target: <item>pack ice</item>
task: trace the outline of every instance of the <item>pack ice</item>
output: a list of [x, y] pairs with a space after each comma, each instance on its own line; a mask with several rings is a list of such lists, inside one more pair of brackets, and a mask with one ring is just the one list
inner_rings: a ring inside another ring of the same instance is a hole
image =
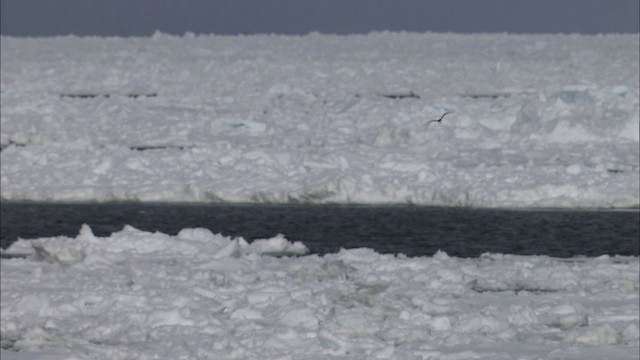
[[[1, 38], [1, 198], [7, 200], [103, 201], [116, 200], [226, 202], [393, 203], [503, 207], [621, 207], [639, 205], [639, 35], [480, 35], [377, 33], [353, 36], [310, 35], [302, 36], [168, 36], [159, 33], [149, 38]], [[440, 123], [428, 123], [447, 111], [454, 111]]]
[[106, 238], [98, 238], [85, 224], [76, 238], [57, 237], [15, 242], [6, 253], [23, 253], [27, 258], [2, 259], [1, 354], [4, 360], [27, 359], [374, 359], [637, 359], [639, 349], [639, 262], [637, 257], [611, 257], [560, 259], [541, 256], [486, 254], [474, 259], [453, 258], [440, 251], [434, 257], [410, 258], [400, 255], [381, 255], [369, 249], [352, 249], [322, 256], [306, 255], [307, 247], [280, 236], [248, 243], [241, 238], [227, 238], [204, 229], [184, 229], [175, 236], [141, 231], [128, 226]]
[[[396, 203], [439, 205], [538, 207], [627, 207], [639, 204], [639, 35], [476, 35], [376, 33], [356, 36], [171, 36], [157, 34], [150, 38], [1, 38], [1, 200], [103, 201], [115, 200], [219, 202]], [[305, 245], [280, 236], [248, 242], [240, 238], [227, 238], [204, 229], [185, 229], [176, 235], [140, 231], [129, 226], [105, 238], [96, 237], [86, 225], [76, 238], [58, 237], [16, 241], [1, 259], [0, 356], [4, 359], [612, 359], [637, 359], [639, 350], [639, 262], [637, 257], [560, 258], [491, 254], [469, 259], [451, 257], [441, 251], [432, 257], [385, 256], [368, 249], [351, 249], [321, 256], [307, 253]], [[441, 123], [429, 121], [451, 110]]]

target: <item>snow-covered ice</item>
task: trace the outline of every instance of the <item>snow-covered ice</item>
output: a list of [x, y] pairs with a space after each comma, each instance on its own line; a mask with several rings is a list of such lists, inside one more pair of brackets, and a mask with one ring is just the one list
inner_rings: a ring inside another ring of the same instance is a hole
[[[112, 200], [168, 201], [400, 203], [502, 207], [625, 207], [639, 205], [639, 35], [480, 35], [377, 33], [367, 35], [337, 36], [314, 34], [303, 36], [172, 36], [157, 34], [150, 38], [1, 38], [1, 197], [5, 200], [105, 201]], [[455, 110], [440, 123], [426, 124], [448, 110]]]
[[[378, 33], [354, 36], [171, 36], [157, 34], [150, 38], [1, 38], [1, 200], [92, 201], [118, 200], [216, 202], [402, 203], [499, 207], [628, 207], [640, 204], [639, 103], [639, 35], [477, 35]], [[59, 237], [17, 241], [3, 254], [24, 254], [24, 258], [1, 258], [1, 359], [637, 359], [639, 351], [639, 257], [558, 258], [493, 254], [467, 259], [451, 257], [441, 251], [429, 258], [379, 254], [370, 249], [351, 249], [321, 256], [307, 253], [305, 245], [283, 235], [251, 242], [214, 234], [205, 229], [184, 229], [176, 236], [141, 231], [128, 226], [106, 238], [98, 238], [84, 225], [76, 238]], [[447, 111], [455, 111], [439, 123], [427, 123]]]
[[416, 258], [378, 254], [369, 249], [352, 249], [322, 256], [306, 255], [304, 245], [287, 241], [283, 236], [248, 243], [240, 238], [227, 238], [204, 229], [185, 229], [175, 236], [145, 232], [129, 227], [106, 238], [97, 238], [85, 224], [76, 238], [58, 237], [16, 242], [7, 252], [29, 254], [27, 258], [4, 259], [0, 262], [2, 274], [1, 341], [3, 359], [31, 359], [41, 355], [48, 359], [493, 359], [637, 359], [639, 349], [639, 262], [637, 257], [559, 258], [489, 254], [470, 259], [454, 258], [440, 252], [432, 257]]

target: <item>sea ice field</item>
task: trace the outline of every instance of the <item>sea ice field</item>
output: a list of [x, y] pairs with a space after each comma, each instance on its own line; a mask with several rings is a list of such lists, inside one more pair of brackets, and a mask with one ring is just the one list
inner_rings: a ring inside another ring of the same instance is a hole
[[477, 258], [453, 258], [440, 251], [435, 256], [410, 258], [399, 255], [381, 255], [367, 248], [343, 250], [322, 256], [306, 255], [306, 246], [280, 236], [248, 243], [241, 238], [230, 239], [203, 229], [185, 229], [176, 235], [144, 232], [128, 226], [106, 238], [97, 238], [86, 224], [76, 238], [59, 237], [17, 241], [8, 252], [29, 254], [27, 258], [2, 259], [1, 359], [457, 359], [638, 359], [639, 350], [639, 257], [610, 257], [558, 259], [549, 257], [485, 254]]
[[[169, 36], [158, 33], [149, 38], [1, 38], [1, 199], [6, 200], [64, 201], [106, 201], [117, 200], [211, 202], [393, 203], [489, 207], [628, 207], [640, 204], [639, 105], [639, 35], [472, 35], [393, 33], [345, 36], [312, 34], [304, 36]], [[450, 111], [441, 123], [429, 122]]]
[[[405, 204], [485, 207], [620, 208], [637, 207], [640, 202], [639, 93], [639, 35], [552, 35], [375, 33], [349, 36], [311, 34], [303, 36], [172, 36], [158, 33], [148, 38], [1, 38], [0, 196], [3, 201], [121, 201]], [[322, 255], [309, 254], [306, 246], [285, 234], [250, 242], [190, 227], [174, 235], [139, 230], [129, 226], [106, 237], [97, 237], [86, 224], [75, 237], [20, 239], [1, 253], [0, 355], [3, 360], [62, 359], [424, 359], [439, 360], [637, 359], [640, 352], [640, 258], [613, 256], [568, 258], [487, 253], [475, 258], [457, 258], [440, 251], [430, 258], [378, 253], [366, 247]]]

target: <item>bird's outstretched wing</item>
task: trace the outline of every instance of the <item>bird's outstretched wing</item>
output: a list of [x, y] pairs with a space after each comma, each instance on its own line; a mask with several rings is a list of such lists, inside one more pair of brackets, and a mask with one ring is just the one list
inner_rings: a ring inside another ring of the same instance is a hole
[[437, 122], [440, 123], [445, 116], [450, 113], [451, 113], [451, 111], [447, 111], [438, 119], [434, 119], [427, 122], [427, 124], [429, 124], [433, 122]]

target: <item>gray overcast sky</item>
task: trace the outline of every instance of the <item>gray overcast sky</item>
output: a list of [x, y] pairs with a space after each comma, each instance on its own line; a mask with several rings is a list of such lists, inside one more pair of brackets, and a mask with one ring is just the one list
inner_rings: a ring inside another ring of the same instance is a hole
[[259, 33], [304, 34], [311, 32], [346, 34], [388, 30], [392, 31], [477, 33], [483, 32], [538, 33], [639, 33], [639, 0], [135, 0], [1, 0], [1, 16], [0, 31], [3, 35], [22, 36], [84, 35], [107, 36], [147, 36], [157, 31], [179, 35], [189, 32], [200, 34], [250, 34]]

